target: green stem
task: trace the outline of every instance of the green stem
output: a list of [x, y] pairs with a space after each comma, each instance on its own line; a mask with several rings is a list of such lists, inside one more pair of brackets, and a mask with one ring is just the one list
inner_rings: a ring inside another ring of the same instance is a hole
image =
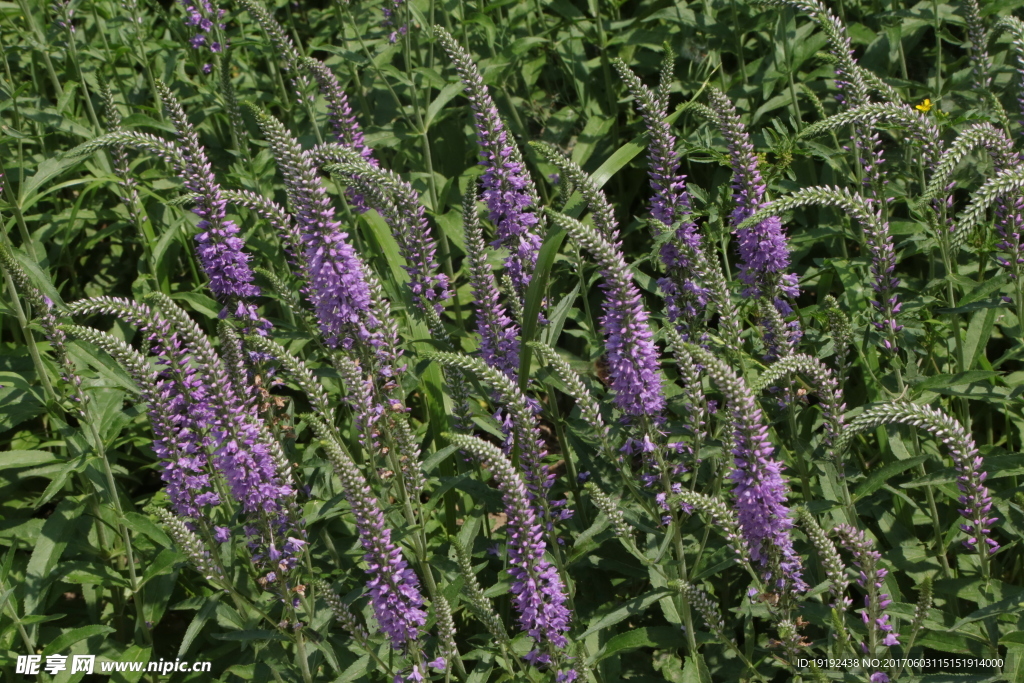
[[56, 405], [58, 400], [47, 371], [43, 363], [25, 312], [22, 306], [13, 280], [8, 272], [4, 269], [4, 278], [11, 301], [31, 358], [49, 403]]

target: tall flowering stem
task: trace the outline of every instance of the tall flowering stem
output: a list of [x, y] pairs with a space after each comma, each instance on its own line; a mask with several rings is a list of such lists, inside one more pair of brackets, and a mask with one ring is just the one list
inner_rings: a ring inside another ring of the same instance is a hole
[[318, 173], [314, 155], [304, 150], [279, 121], [257, 109], [253, 108], [258, 124], [270, 143], [280, 171], [284, 177], [288, 199], [296, 222], [302, 249], [302, 262], [307, 283], [305, 291], [313, 307], [321, 331], [328, 346], [350, 348], [357, 340], [372, 347], [382, 344], [374, 333], [381, 323], [371, 307], [371, 296], [366, 266], [348, 240], [348, 235], [334, 218], [334, 210]]
[[[216, 7], [208, 0], [178, 0], [186, 14], [185, 23], [193, 32], [189, 42], [192, 48], [199, 50], [206, 49], [213, 54], [220, 54], [226, 48], [215, 36], [220, 32], [216, 29], [223, 29], [224, 25], [220, 22], [226, 11]], [[209, 72], [209, 64], [203, 70]]]
[[788, 375], [799, 373], [808, 377], [811, 381], [811, 389], [817, 394], [823, 411], [825, 422], [824, 444], [831, 445], [842, 431], [845, 407], [842, 390], [832, 371], [820, 361], [808, 354], [793, 354], [774, 363], [758, 378], [756, 390], [762, 390]]
[[[328, 117], [334, 137], [334, 141], [357, 152], [363, 161], [374, 167], [378, 167], [380, 163], [373, 157], [373, 150], [366, 144], [362, 130], [351, 109], [346, 93], [341, 87], [333, 71], [322, 62], [311, 58], [303, 58], [298, 61], [301, 68], [311, 74], [318, 84], [320, 91], [326, 102]], [[348, 187], [346, 191], [346, 196], [354, 209], [359, 213], [363, 213], [370, 208], [356, 187]]]
[[604, 282], [601, 286], [606, 295], [602, 322], [612, 387], [615, 392], [615, 403], [626, 415], [656, 417], [665, 409], [665, 397], [659, 373], [659, 355], [648, 320], [648, 314], [642, 303], [640, 293], [634, 284], [621, 250], [621, 243], [611, 243], [595, 230], [564, 214], [550, 212], [549, 216], [554, 224], [565, 229], [580, 246], [593, 254], [598, 263]]
[[569, 644], [565, 634], [568, 630], [571, 613], [565, 605], [567, 598], [562, 581], [555, 566], [544, 558], [546, 546], [543, 531], [531, 505], [525, 484], [504, 453], [493, 445], [474, 437], [462, 435], [449, 435], [451, 442], [475, 456], [493, 475], [503, 498], [509, 537], [509, 574], [513, 580], [511, 591], [522, 629], [535, 640], [536, 646], [525, 658], [536, 665], [551, 664], [551, 649], [561, 650]]
[[874, 655], [878, 646], [889, 647], [900, 644], [899, 636], [884, 610], [893, 602], [888, 594], [881, 592], [884, 586], [883, 580], [888, 574], [888, 570], [880, 566], [881, 555], [874, 547], [874, 543], [866, 536], [865, 532], [849, 525], [844, 524], [836, 527], [835, 531], [841, 543], [853, 556], [853, 564], [860, 571], [856, 582], [866, 593], [864, 600], [864, 609], [860, 610], [862, 620], [867, 627], [868, 635], [867, 654]]
[[735, 466], [728, 477], [734, 482], [733, 493], [741, 530], [753, 560], [758, 562], [765, 571], [765, 581], [772, 580], [780, 590], [800, 592], [807, 590], [802, 574], [801, 560], [794, 548], [790, 531], [794, 524], [786, 503], [789, 488], [781, 475], [783, 464], [773, 459], [774, 448], [768, 438], [768, 430], [763, 414], [752, 393], [742, 379], [722, 361], [701, 347], [686, 345], [687, 350], [705, 369], [708, 375], [725, 396], [731, 432], [729, 443]]
[[335, 141], [356, 151], [368, 163], [378, 165], [373, 156], [373, 151], [365, 142], [363, 131], [351, 109], [347, 95], [340, 85], [336, 75], [328, 66], [319, 60], [311, 58], [302, 58], [298, 60], [299, 67], [311, 74], [316, 81], [327, 105], [328, 119], [334, 134]]
[[1015, 58], [1015, 63], [1017, 74], [1017, 100], [1020, 113], [1024, 117], [1024, 21], [1011, 16], [1000, 19], [993, 28], [992, 33], [995, 34], [1001, 31], [1007, 31], [1010, 35], [1011, 42]]
[[301, 99], [308, 83], [306, 75], [299, 70], [299, 63], [303, 59], [293, 40], [273, 16], [266, 6], [259, 0], [240, 0], [242, 5], [256, 21], [266, 34], [275, 53], [276, 62], [282, 66], [282, 70], [289, 73], [293, 87]]
[[171, 328], [169, 322], [146, 305], [119, 299], [94, 302], [87, 310], [74, 303], [71, 312], [116, 312], [123, 319], [147, 331], [160, 371], [153, 370], [145, 357], [125, 343], [111, 336], [80, 326], [68, 327], [73, 335], [97, 345], [117, 360], [128, 372], [139, 388], [141, 401], [148, 405], [148, 413], [153, 432], [152, 448], [160, 460], [161, 472], [174, 513], [189, 520], [200, 519], [210, 507], [221, 503], [209, 475], [210, 463], [206, 446], [206, 437], [214, 422], [214, 417], [205, 383], [195, 368], [192, 355]]
[[502, 120], [479, 71], [471, 57], [453, 37], [442, 28], [435, 26], [434, 30], [439, 43], [452, 61], [465, 87], [474, 115], [478, 143], [481, 148], [481, 165], [486, 168], [481, 178], [484, 200], [489, 210], [489, 218], [496, 227], [496, 239], [490, 244], [510, 250], [504, 264], [520, 299], [524, 300], [543, 240], [539, 232], [538, 199], [536, 190], [524, 164], [519, 150]]
[[487, 250], [477, 213], [475, 187], [469, 187], [463, 203], [463, 215], [466, 251], [469, 271], [469, 279], [477, 306], [476, 317], [477, 331], [481, 334], [480, 355], [488, 365], [504, 372], [511, 378], [515, 378], [520, 366], [519, 349], [520, 328], [508, 314], [501, 302], [496, 280], [487, 259]]
[[[223, 501], [210, 476], [210, 463], [250, 522], [245, 528], [254, 561], [270, 569], [262, 581], [269, 583], [278, 581], [278, 572], [287, 572], [295, 567], [299, 550], [305, 545], [304, 531], [293, 506], [295, 490], [289, 478], [286, 458], [258, 415], [255, 401], [249, 396], [239, 394], [224, 363], [197, 325], [165, 296], [154, 294], [155, 307], [106, 296], [70, 304], [69, 312], [79, 315], [102, 313], [115, 315], [149, 333], [159, 365], [167, 368], [155, 377], [134, 372], [146, 385], [142, 393], [154, 416], [154, 448], [164, 461], [162, 474], [177, 514], [198, 522], [206, 518], [205, 511]], [[139, 367], [138, 357], [108, 343], [104, 344], [130, 369]], [[227, 540], [227, 528], [223, 528], [217, 540]]]
[[291, 513], [295, 491], [290, 479], [288, 462], [276, 440], [271, 436], [258, 412], [253, 396], [238, 392], [222, 359], [198, 325], [168, 297], [153, 293], [152, 298], [161, 317], [167, 318], [171, 327], [192, 350], [194, 361], [208, 386], [218, 390], [211, 392], [214, 422], [211, 432], [216, 449], [214, 453], [214, 463], [226, 479], [233, 495], [247, 513], [275, 516], [280, 524], [286, 524], [285, 516]]
[[561, 174], [561, 183], [572, 188], [582, 196], [590, 212], [592, 221], [602, 237], [613, 242], [618, 239], [617, 224], [613, 207], [600, 187], [589, 174], [558, 149], [544, 142], [531, 142], [531, 146], [541, 154], [551, 163], [557, 166]]
[[243, 251], [244, 241], [238, 236], [239, 227], [226, 216], [227, 201], [213, 175], [209, 161], [194, 129], [185, 116], [184, 112], [174, 95], [164, 84], [157, 83], [169, 117], [178, 132], [185, 187], [196, 196], [196, 206], [192, 211], [202, 219], [198, 225], [200, 232], [195, 238], [199, 260], [210, 282], [209, 287], [217, 297], [234, 300], [236, 309], [228, 311], [234, 315], [258, 322], [262, 326], [266, 326], [256, 312], [255, 305], [243, 300], [260, 295], [260, 288], [254, 284], [254, 274], [249, 264], [249, 256]]
[[748, 287], [746, 296], [765, 296], [774, 301], [781, 314], [786, 315], [792, 311], [790, 306], [778, 298], [779, 292], [793, 298], [798, 294], [796, 275], [788, 272], [790, 261], [788, 246], [781, 220], [777, 215], [771, 216], [756, 224], [742, 229], [738, 227], [766, 202], [766, 186], [758, 167], [758, 160], [748, 133], [731, 101], [721, 91], [709, 87], [709, 97], [717, 124], [727, 144], [733, 173], [734, 206], [731, 216], [731, 222], [737, 238], [740, 257], [740, 278]]
[[634, 99], [649, 134], [648, 155], [650, 184], [654, 191], [650, 209], [657, 235], [667, 233], [671, 237], [660, 247], [660, 255], [669, 275], [659, 280], [659, 285], [666, 296], [667, 312], [671, 321], [693, 319], [709, 299], [709, 291], [702, 285], [699, 271], [687, 252], [701, 252], [702, 246], [696, 224], [692, 221], [690, 200], [675, 148], [676, 140], [667, 121], [667, 100], [649, 88], [620, 60], [612, 60]]
[[965, 522], [959, 527], [968, 535], [963, 545], [969, 550], [975, 550], [981, 555], [984, 571], [988, 572], [988, 557], [1001, 546], [990, 537], [992, 526], [999, 518], [989, 517], [992, 509], [991, 495], [984, 483], [988, 474], [982, 470], [983, 458], [977, 454], [974, 441], [967, 430], [955, 419], [941, 411], [930, 407], [909, 403], [897, 402], [868, 409], [856, 417], [845, 430], [834, 446], [835, 455], [841, 456], [857, 434], [885, 424], [907, 424], [926, 430], [947, 447], [958, 474], [957, 486], [961, 493], [959, 500], [962, 507], [959, 511]]
[[896, 257], [888, 222], [876, 203], [846, 189], [824, 186], [806, 188], [773, 202], [746, 219], [739, 227], [744, 228], [757, 223], [771, 215], [779, 215], [796, 208], [809, 205], [832, 206], [842, 209], [861, 225], [865, 241], [872, 254], [871, 272], [876, 299], [871, 302], [880, 319], [871, 322], [883, 336], [882, 345], [893, 354], [897, 350], [896, 336], [904, 327], [895, 321], [902, 306], [895, 292], [900, 281], [894, 276]]
[[402, 551], [391, 539], [392, 530], [388, 527], [379, 503], [358, 467], [335, 439], [327, 425], [316, 416], [307, 416], [344, 487], [344, 492], [354, 515], [361, 545], [366, 553], [365, 560], [369, 577], [367, 587], [375, 618], [395, 649], [405, 649], [417, 640], [427, 618], [418, 578], [403, 556]]
[[555, 519], [568, 519], [573, 511], [566, 509], [557, 510], [565, 506], [566, 500], [550, 501], [548, 495], [556, 477], [544, 462], [548, 454], [539, 430], [535, 404], [522, 393], [517, 382], [501, 371], [486, 364], [483, 360], [455, 353], [436, 353], [431, 357], [449, 368], [457, 368], [474, 374], [496, 393], [505, 413], [503, 429], [506, 436], [505, 451], [510, 454], [517, 449], [527, 488], [529, 501], [549, 531], [553, 529]]
[[309, 152], [313, 158], [331, 172], [338, 172], [350, 180], [362, 206], [375, 208], [387, 222], [407, 263], [404, 267], [410, 278], [409, 284], [415, 305], [422, 311], [431, 306], [438, 315], [443, 311], [443, 302], [451, 296], [446, 275], [440, 271], [436, 256], [437, 246], [428, 223], [424, 207], [412, 186], [395, 173], [365, 160], [355, 148], [337, 142], [318, 146]]
[[989, 76], [990, 64], [990, 57], [987, 51], [988, 36], [981, 17], [981, 11], [977, 0], [963, 0], [961, 8], [967, 27], [967, 35], [970, 42], [970, 54], [972, 65], [972, 74], [977, 84], [983, 88], [987, 88], [992, 84]]

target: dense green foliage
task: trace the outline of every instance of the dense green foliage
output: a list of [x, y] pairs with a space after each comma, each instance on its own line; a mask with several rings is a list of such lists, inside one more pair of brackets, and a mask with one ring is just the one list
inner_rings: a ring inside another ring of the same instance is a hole
[[[389, 681], [393, 680], [540, 681], [577, 675], [579, 681], [892, 680], [1024, 680], [1024, 403], [1023, 286], [1001, 230], [1021, 232], [1024, 186], [1020, 149], [1024, 26], [1011, 15], [1022, 3], [836, 1], [832, 25], [808, 2], [757, 5], [734, 0], [383, 1], [395, 13], [385, 26], [381, 5], [330, 0], [262, 8], [254, 0], [230, 1], [198, 50], [183, 5], [134, 0], [0, 1], [0, 213], [4, 278], [0, 332], [0, 673], [14, 681], [18, 655], [91, 654], [111, 661], [212, 660], [212, 673], [171, 673], [170, 680]], [[276, 583], [241, 533], [254, 517], [228, 496], [191, 535], [171, 514], [150, 416], [126, 348], [156, 358], [154, 328], [90, 299], [115, 296], [160, 310], [194, 350], [208, 337], [224, 362], [225, 384], [252, 398], [252, 413], [280, 449], [279, 467], [296, 485], [292, 522], [308, 542]], [[319, 59], [337, 76], [377, 161], [417, 191], [454, 294], [436, 318], [415, 308], [403, 246], [382, 211], [361, 212], [350, 191], [368, 171], [320, 150], [318, 172], [348, 239], [379, 281], [372, 299], [397, 334], [406, 367], [392, 383], [362, 342], [340, 351], [320, 332], [290, 240], [240, 192], [274, 200], [297, 216], [282, 153], [272, 141], [275, 119], [308, 151], [330, 139], [329, 113], [303, 58]], [[480, 361], [471, 260], [476, 212], [488, 243], [496, 228], [470, 195], [482, 175], [472, 109], [432, 26], [444, 27], [473, 58], [539, 192], [541, 250], [529, 289], [518, 293], [500, 279], [505, 251], [485, 252], [521, 341], [518, 373], [503, 374]], [[674, 235], [653, 225], [646, 149], [651, 138], [616, 60], [666, 102], [704, 253], [691, 256], [723, 277], [710, 302], [676, 330], [666, 311], [659, 251]], [[509, 480], [499, 459], [520, 467], [539, 433], [555, 498], [575, 512], [542, 533], [572, 611], [564, 649], [521, 633], [508, 566]], [[253, 300], [272, 327], [261, 339], [212, 292], [195, 248], [197, 191], [163, 157], [180, 131], [162, 86], [181, 104], [226, 198], [263, 292]], [[787, 479], [792, 541], [809, 589], [777, 586], [778, 547], [767, 547], [765, 566], [744, 558], [729, 535], [738, 416], [762, 422]], [[649, 314], [667, 406], [659, 416], [625, 416], [613, 400], [602, 320], [608, 271], [598, 189], [613, 207], [626, 267]], [[749, 133], [768, 192], [756, 220], [780, 216], [800, 294], [781, 307], [740, 283], [730, 145], [715, 109], [716, 91], [733, 103]], [[367, 483], [423, 592], [426, 622], [408, 647], [396, 647], [379, 627], [370, 601], [355, 490]], [[965, 547], [958, 476], [987, 471], [995, 554]], [[879, 551], [879, 587], [863, 587], [850, 550], [855, 528]], [[889, 645], [858, 613], [884, 591], [899, 643]], [[881, 226], [892, 238], [895, 285], [874, 305]], [[861, 657], [861, 641], [881, 664], [813, 667], [800, 659]], [[803, 335], [788, 351], [774, 352], [772, 336], [797, 327]], [[233, 539], [211, 548], [213, 525], [230, 527]], [[195, 571], [205, 543], [218, 568]], [[914, 659], [964, 657], [968, 664], [921, 664]], [[849, 81], [860, 81], [872, 99], [857, 104]], [[159, 680], [139, 672], [112, 674], [114, 681]], [[590, 176], [573, 181], [561, 151]], [[856, 65], [834, 48], [844, 30]], [[863, 160], [879, 150], [885, 159], [873, 175]], [[40, 680], [83, 681], [69, 670]], [[554, 657], [550, 667], [530, 660], [539, 650]], [[467, 395], [471, 425], [458, 420]]]

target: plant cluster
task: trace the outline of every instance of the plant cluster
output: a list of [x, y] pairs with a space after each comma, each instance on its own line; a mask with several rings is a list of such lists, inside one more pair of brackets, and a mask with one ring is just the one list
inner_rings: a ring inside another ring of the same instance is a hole
[[[1024, 24], [1000, 6], [984, 12], [974, 0], [874, 13], [871, 3], [832, 9], [818, 0], [779, 0], [754, 10], [733, 2], [663, 3], [480, 3], [386, 0], [382, 8], [182, 1], [171, 8], [65, 2], [46, 9], [21, 0], [0, 31], [21, 31], [21, 50], [4, 55], [0, 266], [5, 307], [0, 325], [0, 491], [0, 669], [12, 671], [18, 654], [92, 653], [111, 659], [210, 658], [220, 680], [506, 681], [923, 680], [946, 655], [977, 662], [972, 680], [1011, 680], [1024, 661], [1024, 586], [1021, 363], [1024, 177], [1018, 145], [1024, 96]], [[751, 58], [766, 43], [775, 55]]]

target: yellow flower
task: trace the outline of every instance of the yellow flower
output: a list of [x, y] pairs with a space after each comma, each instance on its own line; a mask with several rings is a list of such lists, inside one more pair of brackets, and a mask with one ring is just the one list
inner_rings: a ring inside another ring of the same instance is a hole
[[929, 112], [933, 105], [932, 101], [928, 98], [925, 98], [921, 103], [915, 106], [916, 109], [920, 111], [925, 113]]

